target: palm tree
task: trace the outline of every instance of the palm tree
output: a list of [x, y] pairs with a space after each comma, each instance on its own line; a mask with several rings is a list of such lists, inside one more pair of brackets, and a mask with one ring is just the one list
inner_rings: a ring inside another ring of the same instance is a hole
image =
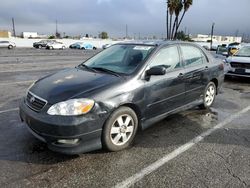
[[172, 39], [171, 35], [172, 37], [172, 31], [171, 33], [172, 29], [172, 23], [173, 15], [175, 11], [178, 6], [178, 1], [180, 0], [169, 0], [168, 2], [168, 6], [170, 18], [169, 29], [169, 39]]
[[177, 22], [176, 30], [174, 38], [176, 38], [176, 35], [178, 31], [180, 25], [186, 13], [193, 3], [193, 0], [183, 0], [182, 5], [183, 3], [184, 9], [184, 11], [183, 12], [180, 20], [178, 24]]
[[171, 38], [173, 39], [176, 34], [178, 29], [177, 28], [178, 23], [179, 19], [179, 15], [181, 12], [183, 8], [182, 0], [178, 0], [177, 5], [175, 9], [175, 18], [174, 25], [173, 25]]
[[168, 10], [169, 2], [169, 0], [167, 0], [167, 7], [166, 20], [167, 36], [167, 39], [169, 39], [169, 10], [168, 12], [169, 8]]

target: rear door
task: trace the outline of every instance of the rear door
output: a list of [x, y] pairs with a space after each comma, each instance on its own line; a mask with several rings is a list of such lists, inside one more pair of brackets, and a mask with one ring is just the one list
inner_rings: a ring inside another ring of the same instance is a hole
[[173, 110], [183, 105], [183, 103], [185, 100], [185, 84], [183, 79], [184, 69], [182, 66], [179, 51], [177, 45], [172, 46], [163, 48], [158, 51], [153, 57], [148, 67], [148, 69], [155, 66], [165, 66], [167, 72], [165, 75], [151, 76], [149, 80], [145, 82], [145, 99], [146, 107], [145, 114], [146, 120], [163, 114]]
[[205, 88], [209, 80], [208, 72], [209, 70], [209, 62], [208, 58], [200, 48], [195, 46], [186, 44], [181, 44], [183, 45], [180, 45], [181, 52], [184, 64], [185, 71], [185, 75], [184, 77], [185, 81], [186, 99], [186, 103], [189, 103], [201, 98], [203, 94]]

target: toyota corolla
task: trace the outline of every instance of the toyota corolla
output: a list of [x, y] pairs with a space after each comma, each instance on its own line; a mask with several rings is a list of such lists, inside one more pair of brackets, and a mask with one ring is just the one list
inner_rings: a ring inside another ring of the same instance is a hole
[[213, 58], [207, 51], [193, 43], [171, 42], [143, 43], [122, 43], [114, 45], [98, 54], [76, 67], [58, 72], [38, 80], [30, 86], [20, 105], [20, 118], [26, 123], [27, 127], [34, 136], [47, 143], [51, 150], [67, 154], [78, 154], [104, 148], [110, 151], [118, 151], [130, 147], [138, 129], [144, 129], [163, 119], [170, 114], [196, 106], [203, 108], [209, 108], [213, 103], [224, 78], [223, 63]]

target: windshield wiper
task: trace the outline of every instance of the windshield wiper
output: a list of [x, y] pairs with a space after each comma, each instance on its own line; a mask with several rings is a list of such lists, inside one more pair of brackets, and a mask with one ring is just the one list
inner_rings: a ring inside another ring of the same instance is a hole
[[77, 67], [84, 67], [86, 69], [96, 73], [96, 70], [91, 67], [88, 66], [84, 64], [81, 64]]
[[114, 75], [118, 77], [122, 76], [117, 73], [117, 72], [101, 67], [91, 67], [92, 69], [104, 72]]

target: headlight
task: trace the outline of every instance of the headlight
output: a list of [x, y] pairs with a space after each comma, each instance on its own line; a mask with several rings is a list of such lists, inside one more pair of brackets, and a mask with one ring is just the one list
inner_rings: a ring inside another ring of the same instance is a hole
[[94, 101], [90, 99], [71, 99], [71, 100], [60, 102], [51, 106], [47, 112], [50, 115], [54, 115], [69, 116], [73, 116], [85, 114], [89, 112], [93, 107], [94, 105]]

